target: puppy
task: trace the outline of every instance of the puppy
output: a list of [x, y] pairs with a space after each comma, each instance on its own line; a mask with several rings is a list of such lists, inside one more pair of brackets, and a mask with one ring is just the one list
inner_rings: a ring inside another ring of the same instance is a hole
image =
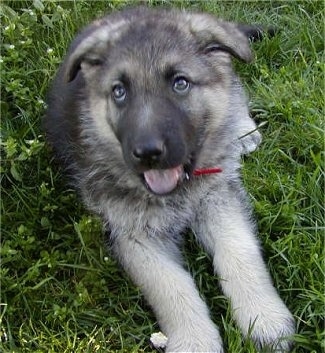
[[166, 352], [223, 352], [222, 340], [204, 301], [200, 296], [191, 276], [183, 267], [179, 244], [185, 229], [191, 229], [200, 243], [211, 257], [215, 273], [220, 278], [223, 291], [230, 301], [235, 319], [245, 336], [250, 334], [259, 349], [264, 346], [286, 352], [290, 347], [290, 337], [294, 332], [293, 317], [275, 290], [262, 257], [250, 208], [240, 177], [240, 155], [255, 150], [261, 138], [250, 116], [242, 86], [231, 65], [232, 57], [248, 63], [253, 59], [248, 37], [253, 39], [261, 37], [261, 28], [239, 25], [218, 19], [208, 14], [171, 10], [157, 10], [141, 7], [114, 13], [92, 23], [75, 38], [57, 74], [50, 92], [45, 123], [48, 139], [66, 168], [87, 207], [101, 217], [113, 254], [143, 293], [155, 313], [161, 329], [168, 337]]

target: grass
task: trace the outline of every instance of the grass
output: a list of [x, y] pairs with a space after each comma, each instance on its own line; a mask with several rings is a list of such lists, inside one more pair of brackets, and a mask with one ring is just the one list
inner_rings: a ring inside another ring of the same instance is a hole
[[[1, 156], [1, 249], [0, 352], [150, 352], [148, 336], [159, 329], [154, 317], [139, 292], [106, 252], [99, 222], [83, 209], [73, 191], [68, 189], [55, 164], [45, 143], [40, 123], [45, 107], [46, 90], [69, 43], [78, 29], [91, 19], [113, 9], [122, 7], [131, 1], [92, 1], [58, 2], [37, 0], [33, 1], [7, 1], [1, 3]], [[172, 2], [174, 6], [206, 10], [225, 18], [237, 21], [275, 25], [281, 30], [275, 38], [254, 44], [256, 62], [250, 65], [237, 65], [252, 100], [251, 107], [252, 114], [258, 123], [268, 122], [262, 129], [265, 141], [259, 150], [244, 160], [243, 176], [256, 211], [260, 237], [267, 262], [277, 288], [296, 318], [295, 353], [318, 352], [325, 350], [324, 333], [324, 132], [324, 71], [323, 58], [324, 16], [323, 1], [302, 1], [201, 2], [183, 1]], [[219, 291], [217, 282], [212, 276], [210, 261], [189, 236], [186, 261], [210, 307], [214, 320], [219, 325], [228, 353], [255, 353], [252, 343], [243, 339], [231, 316], [228, 303]], [[172, 1], [149, 1], [151, 5], [163, 4], [169, 6]]]

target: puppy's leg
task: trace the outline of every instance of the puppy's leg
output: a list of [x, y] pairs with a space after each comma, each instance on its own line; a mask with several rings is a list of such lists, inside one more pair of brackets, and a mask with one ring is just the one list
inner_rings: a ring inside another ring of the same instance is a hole
[[243, 197], [242, 191], [236, 192], [225, 186], [224, 190], [220, 190], [206, 198], [199, 212], [194, 231], [213, 258], [214, 269], [220, 278], [223, 291], [230, 299], [236, 321], [246, 336], [251, 332], [251, 336], [255, 341], [258, 347], [265, 346], [272, 347], [282, 352], [290, 349], [290, 341], [285, 338], [294, 334], [294, 318], [280, 298], [272, 284], [271, 279], [262, 258], [258, 242], [256, 238], [250, 221], [242, 201]]
[[262, 136], [257, 129], [257, 127], [252, 119], [248, 115], [247, 117], [242, 118], [238, 129], [239, 131], [238, 137], [233, 143], [238, 149], [239, 155], [248, 154], [256, 150], [260, 144], [262, 140]]
[[141, 289], [156, 315], [161, 328], [168, 338], [167, 347], [167, 352], [223, 352], [221, 339], [217, 329], [210, 319], [207, 307], [200, 297], [192, 278], [183, 268], [180, 262], [181, 255], [176, 245], [166, 238], [162, 240], [159, 235], [151, 236], [144, 235], [134, 236], [120, 234], [114, 240], [112, 249], [118, 259], [132, 279]]
[[230, 108], [229, 118], [230, 120], [228, 126], [229, 132], [229, 136], [233, 136], [235, 132], [235, 138], [232, 142], [238, 157], [244, 154], [250, 153], [256, 150], [262, 141], [262, 137], [257, 128], [255, 121], [251, 117], [248, 108], [248, 103], [241, 83], [238, 77], [234, 77], [232, 83], [231, 89], [232, 89]]

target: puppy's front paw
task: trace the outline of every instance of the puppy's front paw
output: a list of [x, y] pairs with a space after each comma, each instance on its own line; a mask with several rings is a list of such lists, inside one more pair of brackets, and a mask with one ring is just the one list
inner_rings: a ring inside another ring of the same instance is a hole
[[197, 326], [197, 330], [193, 332], [194, 326], [189, 330], [184, 329], [184, 331], [179, 334], [174, 333], [168, 337], [167, 344], [166, 353], [179, 352], [183, 352], [196, 353], [196, 352], [223, 353], [224, 351], [222, 345], [222, 341], [218, 332], [215, 328], [212, 329], [207, 327], [206, 331], [202, 330]]
[[258, 292], [259, 287], [252, 293], [247, 293], [241, 297], [242, 302], [240, 306], [234, 308], [234, 316], [244, 335], [252, 339], [258, 348], [263, 352], [271, 353], [275, 352], [280, 353], [289, 352], [292, 345], [292, 337], [295, 332], [295, 322], [291, 313], [272, 287], [268, 288], [269, 295], [265, 295], [265, 291]]
[[284, 313], [277, 312], [267, 317], [261, 318], [257, 318], [253, 325], [251, 336], [259, 350], [263, 352], [285, 353], [290, 351], [292, 347], [292, 336], [295, 332], [295, 323], [293, 318], [290, 312]]
[[185, 353], [183, 352], [190, 353], [224, 353], [224, 351], [221, 344], [214, 344], [210, 345], [207, 343], [202, 346], [201, 344], [197, 345], [196, 343], [187, 343], [183, 341], [182, 341], [175, 345], [171, 344], [167, 346], [166, 353], [173, 353], [180, 352]]

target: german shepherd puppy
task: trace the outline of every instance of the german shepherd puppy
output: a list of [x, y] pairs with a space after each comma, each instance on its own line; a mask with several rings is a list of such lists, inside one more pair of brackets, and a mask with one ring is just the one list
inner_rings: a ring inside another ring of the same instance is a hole
[[190, 228], [212, 259], [215, 272], [220, 279], [223, 291], [230, 301], [235, 319], [243, 334], [251, 337], [259, 348], [264, 347], [285, 351], [290, 349], [290, 337], [294, 332], [294, 318], [276, 292], [262, 257], [245, 191], [242, 186], [239, 169], [241, 154], [255, 150], [260, 141], [260, 135], [249, 115], [246, 98], [239, 80], [233, 71], [231, 63], [233, 57], [249, 63], [252, 59], [248, 38], [259, 38], [260, 28], [239, 25], [217, 19], [209, 14], [193, 13], [175, 10], [158, 10], [140, 7], [117, 12], [94, 22], [77, 36], [58, 72], [49, 95], [45, 124], [48, 138], [69, 172], [87, 207], [101, 217], [114, 255], [133, 280], [141, 289], [156, 314], [161, 330], [168, 336], [166, 352], [223, 352], [222, 339], [190, 275], [183, 267], [179, 246], [181, 233]]

